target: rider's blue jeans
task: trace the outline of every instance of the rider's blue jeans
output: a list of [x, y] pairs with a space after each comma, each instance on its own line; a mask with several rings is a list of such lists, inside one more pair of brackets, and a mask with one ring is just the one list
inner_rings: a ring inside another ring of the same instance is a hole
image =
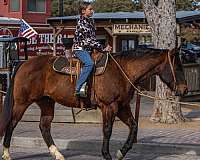
[[83, 63], [83, 67], [80, 74], [79, 78], [76, 83], [76, 92], [79, 92], [82, 86], [89, 76], [93, 68], [94, 64], [94, 63], [89, 53], [90, 52], [88, 52], [84, 50], [77, 50], [76, 52], [75, 50], [75, 54]]

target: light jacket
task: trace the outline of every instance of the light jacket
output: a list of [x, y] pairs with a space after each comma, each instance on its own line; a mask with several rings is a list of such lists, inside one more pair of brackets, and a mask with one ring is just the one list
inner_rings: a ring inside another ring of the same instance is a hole
[[86, 50], [92, 51], [90, 50], [94, 49], [97, 49], [99, 51], [103, 51], [103, 49], [104, 47], [97, 41], [96, 36], [94, 22], [92, 18], [87, 18], [83, 16], [80, 16], [79, 20], [78, 20], [75, 32], [74, 41], [74, 49], [81, 47], [82, 48]]

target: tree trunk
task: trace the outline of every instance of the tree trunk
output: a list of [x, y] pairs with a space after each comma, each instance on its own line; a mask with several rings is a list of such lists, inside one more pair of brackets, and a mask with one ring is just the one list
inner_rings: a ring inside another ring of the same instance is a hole
[[[176, 40], [176, 15], [175, 0], [142, 0], [143, 2], [145, 14], [149, 25], [150, 25], [152, 32], [152, 40], [155, 48], [170, 49], [175, 48]], [[181, 111], [181, 107], [180, 104], [171, 103], [166, 101], [163, 101], [155, 100], [154, 105], [154, 110], [152, 115], [151, 118], [152, 121], [166, 123], [176, 123], [180, 121], [184, 121], [184, 118]], [[156, 97], [167, 98], [171, 97], [172, 96], [174, 100], [179, 101], [179, 97], [176, 97], [172, 95], [172, 93], [168, 87], [161, 81], [159, 77], [156, 77]]]
[[63, 0], [58, 0], [58, 5], [59, 9], [58, 7], [59, 12], [59, 16], [63, 16]]

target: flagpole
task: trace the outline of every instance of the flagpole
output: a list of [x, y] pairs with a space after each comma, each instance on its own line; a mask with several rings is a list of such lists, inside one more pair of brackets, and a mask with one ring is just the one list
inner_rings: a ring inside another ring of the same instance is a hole
[[56, 28], [54, 26], [53, 31], [53, 56], [56, 56]]

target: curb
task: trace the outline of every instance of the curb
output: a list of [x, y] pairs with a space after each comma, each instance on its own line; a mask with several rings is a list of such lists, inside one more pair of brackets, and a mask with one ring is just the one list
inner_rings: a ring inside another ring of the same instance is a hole
[[[200, 154], [200, 145], [182, 144], [175, 144], [155, 143], [138, 143], [133, 145], [132, 152], [152, 153], [156, 153], [163, 154], [161, 153], [167, 154], [165, 153], [174, 154], [182, 154], [189, 153], [193, 154], [197, 153]], [[102, 142], [98, 140], [88, 140], [68, 139], [53, 139], [55, 140], [55, 144], [57, 145], [59, 149], [64, 150], [68, 149], [69, 150], [79, 150], [83, 151], [100, 152], [101, 148]], [[47, 147], [42, 138], [18, 137], [13, 137], [12, 139], [11, 146], [16, 147], [24, 147], [31, 148], [38, 147], [42, 149], [43, 148], [47, 148]], [[116, 151], [121, 148], [124, 142], [117, 140], [111, 140], [110, 144], [110, 148], [111, 152]]]

